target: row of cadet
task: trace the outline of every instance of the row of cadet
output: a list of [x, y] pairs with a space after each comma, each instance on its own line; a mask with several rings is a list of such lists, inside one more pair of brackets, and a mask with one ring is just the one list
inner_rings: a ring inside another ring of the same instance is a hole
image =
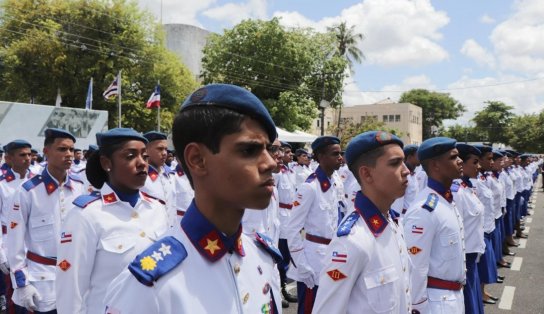
[[[30, 173], [30, 144], [19, 139], [8, 144], [0, 191], [4, 237], [2, 271], [10, 275], [15, 312], [30, 310], [39, 313], [280, 313], [284, 302], [298, 300], [298, 313], [412, 313], [434, 313], [445, 308], [447, 313], [479, 312], [486, 297], [480, 283], [498, 282], [497, 263], [505, 266], [503, 244], [518, 245], [512, 236], [527, 237], [521, 231], [539, 158], [510, 152], [492, 152], [490, 148], [459, 144], [449, 138], [431, 138], [418, 147], [405, 146], [396, 136], [380, 131], [366, 132], [353, 138], [343, 154], [337, 137], [323, 136], [312, 142], [315, 169], [306, 166], [300, 153], [297, 164], [291, 164], [290, 145], [278, 142], [274, 124], [263, 104], [247, 90], [232, 85], [212, 84], [193, 92], [183, 104], [172, 128], [175, 150], [183, 153], [174, 172], [164, 165], [167, 155], [165, 135], [155, 131], [141, 135], [131, 129], [120, 128], [97, 134], [98, 150], [88, 156], [84, 171], [72, 171], [75, 138], [66, 130], [50, 129], [45, 131], [44, 153], [48, 160], [39, 174]], [[297, 281], [297, 297], [293, 296], [284, 288], [288, 277]]]

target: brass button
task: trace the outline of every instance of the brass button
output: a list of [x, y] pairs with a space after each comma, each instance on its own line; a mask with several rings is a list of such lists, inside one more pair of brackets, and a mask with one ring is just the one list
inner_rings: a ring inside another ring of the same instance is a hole
[[145, 237], [146, 235], [146, 234], [143, 230], [140, 234], [141, 237]]
[[137, 212], [133, 212], [131, 216], [131, 217], [135, 219], [139, 217], [138, 213]]
[[234, 271], [236, 275], [237, 274], [240, 272], [240, 267], [237, 263], [234, 267]]
[[120, 251], [123, 247], [123, 245], [121, 244], [120, 245], [119, 243], [118, 248]]

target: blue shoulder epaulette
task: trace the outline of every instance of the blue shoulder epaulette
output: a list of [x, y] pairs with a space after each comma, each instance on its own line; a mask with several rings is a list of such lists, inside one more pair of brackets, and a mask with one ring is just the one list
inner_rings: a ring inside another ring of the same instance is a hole
[[451, 191], [453, 192], [457, 192], [459, 190], [460, 186], [461, 185], [457, 182], [453, 182], [450, 188]]
[[158, 279], [172, 270], [182, 262], [187, 256], [187, 251], [182, 243], [172, 236], [168, 236], [161, 239], [150, 246], [144, 251], [135, 257], [128, 267], [129, 271], [134, 275], [139, 282], [147, 286], [152, 286]]
[[39, 175], [31, 178], [25, 182], [23, 183], [22, 187], [27, 191], [29, 191], [37, 186], [41, 183], [43, 182], [43, 177], [40, 175]]
[[434, 211], [438, 203], [438, 201], [439, 199], [437, 194], [435, 193], [430, 193], [427, 198], [426, 202], [422, 205], [422, 208], [424, 208], [428, 210], [430, 212]]
[[166, 165], [164, 165], [164, 169], [166, 173], [170, 174], [174, 174], [177, 172], [174, 169]]
[[76, 198], [73, 202], [73, 204], [77, 206], [77, 207], [84, 208], [89, 204], [101, 198], [101, 195], [99, 191], [95, 191], [87, 195], [81, 195]]
[[309, 175], [305, 182], [309, 183], [313, 181], [316, 177], [317, 179], [317, 174], [315, 173], [311, 173], [313, 174]]
[[69, 175], [70, 179], [80, 183], [84, 184], [83, 180], [77, 175], [73, 173], [70, 173]]
[[278, 248], [276, 248], [269, 237], [261, 233], [256, 232], [258, 233], [255, 234], [257, 245], [263, 248], [263, 249], [271, 255], [275, 263], [280, 263], [283, 259], [283, 257]]
[[352, 228], [358, 219], [359, 219], [360, 215], [357, 211], [354, 211], [346, 218], [341, 223], [338, 227], [337, 232], [337, 236], [339, 237], [344, 236], [349, 234]]

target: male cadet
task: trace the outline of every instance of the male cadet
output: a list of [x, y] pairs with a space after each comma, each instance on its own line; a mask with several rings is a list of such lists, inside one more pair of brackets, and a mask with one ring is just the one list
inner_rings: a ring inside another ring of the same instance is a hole
[[261, 101], [247, 90], [236, 86], [224, 84], [212, 84], [200, 88], [186, 99], [174, 121], [173, 130], [173, 142], [180, 161], [195, 190], [195, 199], [181, 221], [181, 227], [172, 228], [168, 235], [137, 256], [127, 269], [116, 278], [109, 287], [105, 300], [106, 313], [138, 314], [201, 313], [277, 313], [281, 311], [279, 291], [274, 290], [272, 283], [276, 270], [272, 260], [281, 260], [281, 254], [269, 244], [270, 239], [263, 235], [257, 234], [251, 238], [242, 233], [241, 221], [245, 208], [265, 209], [269, 203], [274, 187], [272, 172], [277, 165], [267, 150], [277, 136], [274, 123]]
[[416, 177], [415, 168], [420, 165], [417, 155], [418, 146], [413, 144], [405, 146], [403, 150], [404, 152], [405, 158], [404, 162], [406, 166], [410, 171], [408, 178], [408, 185], [404, 195], [396, 200], [391, 206], [394, 211], [402, 217], [403, 217], [409, 207], [414, 200], [419, 190], [420, 185]]
[[309, 166], [310, 162], [310, 158], [307, 156], [309, 155], [307, 151], [300, 148], [295, 151], [296, 161], [297, 162], [292, 169], [295, 174], [295, 187], [298, 189], [303, 182], [307, 179], [310, 174], [312, 174], [312, 171]]
[[[4, 146], [6, 163], [10, 167], [0, 178], [0, 208], [1, 210], [0, 219], [2, 223], [2, 243], [0, 249], [0, 269], [6, 276], [6, 280], [1, 282], [7, 286], [7, 293], [1, 293], [6, 295], [11, 310], [12, 305], [11, 296], [13, 292], [11, 285], [9, 267], [7, 261], [6, 247], [7, 235], [7, 220], [6, 215], [12, 208], [13, 195], [19, 186], [33, 175], [29, 170], [31, 155], [31, 144], [23, 140], [15, 140]], [[6, 303], [4, 299], [3, 301], [4, 305]]]
[[72, 235], [61, 235], [60, 230], [63, 221], [69, 211], [73, 207], [72, 201], [83, 192], [83, 183], [73, 175], [69, 174], [69, 170], [72, 164], [75, 137], [65, 130], [51, 128], [45, 130], [44, 153], [47, 157], [48, 162], [42, 173], [24, 182], [16, 191], [12, 207], [8, 212], [8, 237], [7, 244], [9, 264], [12, 272], [12, 282], [15, 289], [13, 299], [15, 303], [37, 313], [56, 313], [55, 276], [57, 245], [62, 237], [68, 237]]
[[176, 221], [179, 222], [182, 218], [189, 207], [194, 197], [194, 191], [190, 183], [188, 178], [183, 169], [180, 163], [176, 162], [174, 178], [175, 204], [177, 219]]
[[436, 137], [424, 141], [418, 149], [418, 157], [428, 177], [427, 187], [420, 191], [404, 217], [405, 238], [414, 269], [412, 273], [412, 303], [414, 310], [418, 313], [463, 313], [464, 309], [463, 294], [462, 290], [465, 279], [465, 264], [464, 239], [462, 218], [455, 206], [450, 188], [454, 179], [462, 177], [462, 162], [455, 147], [456, 143], [454, 139], [443, 137]]
[[346, 158], [349, 167], [360, 184], [360, 190], [355, 197], [355, 210], [343, 220], [327, 249], [323, 261], [325, 265], [319, 278], [319, 285], [313, 313], [411, 313], [410, 280], [410, 261], [403, 235], [403, 229], [396, 219], [397, 215], [389, 208], [394, 200], [404, 194], [407, 187], [409, 170], [404, 166], [403, 142], [394, 135], [380, 131], [369, 131], [361, 134], [353, 138], [346, 149]]
[[75, 148], [74, 151], [74, 156], [73, 163], [70, 170], [74, 173], [79, 173], [86, 168], [86, 162], [82, 160], [83, 154], [81, 149], [77, 148]]
[[149, 141], [146, 147], [149, 158], [149, 162], [148, 177], [144, 186], [141, 190], [146, 193], [164, 202], [168, 217], [170, 226], [174, 226], [179, 219], [177, 214], [175, 200], [175, 190], [174, 174], [172, 170], [167, 166], [165, 164], [167, 156], [167, 138], [166, 134], [154, 131], [150, 131], [142, 135]]
[[[288, 227], [286, 233], [292, 260], [296, 268], [290, 268], [287, 275], [297, 281], [298, 313], [309, 313], [313, 306], [317, 289], [318, 277], [323, 267], [325, 251], [337, 228], [339, 221], [339, 208], [344, 192], [339, 187], [341, 183], [339, 177], [332, 174], [341, 167], [342, 159], [339, 139], [332, 136], [323, 136], [317, 138], [311, 145], [314, 154], [317, 158], [319, 165], [316, 170], [298, 187]], [[305, 242], [300, 233], [303, 228], [305, 229]]]

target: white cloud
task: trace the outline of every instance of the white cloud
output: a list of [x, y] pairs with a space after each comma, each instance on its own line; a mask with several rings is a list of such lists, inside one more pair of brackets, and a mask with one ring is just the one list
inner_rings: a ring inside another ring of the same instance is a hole
[[485, 65], [491, 68], [495, 67], [495, 60], [494, 56], [490, 53], [483, 47], [477, 43], [474, 39], [467, 39], [464, 43], [461, 49], [461, 53], [472, 59], [480, 65]]
[[[182, 23], [202, 27], [202, 25], [198, 22], [197, 17], [198, 14], [212, 5], [217, 0], [183, 0], [181, 4], [179, 0], [162, 0], [162, 19], [164, 24], [175, 23]], [[140, 8], [147, 10], [153, 14], [159, 21], [161, 14], [161, 0], [137, 0]]]
[[544, 71], [544, 18], [544, 2], [540, 0], [520, 0], [515, 3], [513, 15], [503, 22], [498, 25], [493, 31], [490, 37], [498, 56], [499, 64], [502, 70], [509, 70], [517, 72], [536, 73]]
[[216, 7], [211, 8], [204, 11], [203, 15], [207, 17], [221, 22], [225, 22], [230, 25], [234, 25], [245, 19], [253, 18], [258, 19], [263, 19], [267, 18], [267, 0], [249, 0], [244, 3], [229, 3]]
[[480, 18], [480, 22], [484, 24], [494, 24], [496, 22], [495, 19], [494, 19], [487, 14], [485, 14]]
[[362, 33], [365, 37], [359, 47], [364, 53], [367, 58], [366, 63], [388, 66], [406, 65], [417, 66], [439, 62], [448, 58], [448, 53], [438, 42], [443, 38], [439, 30], [450, 22], [445, 12], [435, 10], [429, 0], [365, 0], [365, 1], [344, 9], [339, 16], [327, 17], [319, 21], [311, 21], [297, 12], [277, 12], [272, 15], [283, 17], [282, 24], [289, 26], [311, 26], [321, 31], [330, 26], [341, 21], [345, 21], [350, 25], [354, 25], [357, 32]]

